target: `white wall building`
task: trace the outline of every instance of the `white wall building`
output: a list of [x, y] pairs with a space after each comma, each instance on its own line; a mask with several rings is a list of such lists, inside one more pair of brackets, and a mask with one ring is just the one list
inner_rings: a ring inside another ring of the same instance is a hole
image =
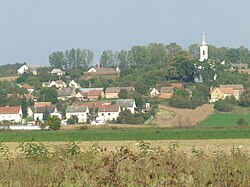
[[23, 116], [22, 110], [20, 106], [16, 107], [10, 107], [6, 106], [8, 107], [0, 107], [0, 119], [1, 123], [3, 121], [9, 121], [17, 123], [21, 123], [22, 119], [22, 114]]
[[208, 59], [208, 46], [205, 40], [205, 35], [203, 32], [202, 39], [202, 43], [200, 47], [200, 57], [199, 61], [203, 62], [203, 61]]
[[81, 106], [68, 106], [66, 110], [66, 118], [69, 119], [73, 116], [76, 116], [78, 118], [78, 122], [80, 123], [84, 123], [87, 122], [87, 118], [89, 113], [89, 111], [88, 107], [84, 105], [79, 105]]
[[131, 111], [132, 114], [136, 113], [135, 112], [136, 104], [134, 99], [118, 99], [116, 102], [116, 104], [120, 106], [122, 109], [123, 111], [123, 109], [127, 109]]
[[27, 65], [24, 65], [17, 70], [18, 75], [20, 75], [26, 72], [28, 72], [29, 69]]
[[106, 121], [113, 121], [117, 120], [118, 116], [119, 118], [119, 114], [121, 111], [121, 109], [119, 105], [102, 105], [101, 107], [100, 105], [98, 112], [98, 116], [99, 118], [103, 118]]

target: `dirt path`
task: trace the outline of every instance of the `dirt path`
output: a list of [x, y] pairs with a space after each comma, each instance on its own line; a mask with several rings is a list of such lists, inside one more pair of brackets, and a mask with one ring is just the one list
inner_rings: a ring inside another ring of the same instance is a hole
[[206, 104], [202, 106], [195, 109], [181, 109], [159, 105], [159, 111], [156, 116], [156, 118], [153, 122], [157, 124], [161, 127], [174, 127], [178, 126], [187, 127], [195, 125], [200, 122], [207, 118], [210, 115], [214, 113], [213, 105], [211, 104]]

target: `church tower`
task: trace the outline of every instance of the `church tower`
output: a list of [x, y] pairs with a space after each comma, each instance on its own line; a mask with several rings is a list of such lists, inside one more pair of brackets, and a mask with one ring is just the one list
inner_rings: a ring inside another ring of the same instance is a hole
[[200, 47], [200, 57], [199, 61], [203, 62], [203, 61], [208, 59], [208, 46], [205, 40], [205, 35], [203, 31], [202, 39], [202, 43]]

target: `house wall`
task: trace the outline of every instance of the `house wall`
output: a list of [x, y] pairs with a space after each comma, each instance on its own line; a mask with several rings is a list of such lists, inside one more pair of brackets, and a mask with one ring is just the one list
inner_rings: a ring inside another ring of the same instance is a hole
[[104, 117], [106, 121], [110, 121], [117, 120], [117, 119], [119, 115], [119, 113], [120, 111], [116, 112], [98, 112], [98, 117]]
[[37, 120], [43, 120], [43, 113], [34, 113], [34, 118], [35, 122]]
[[218, 101], [220, 99], [224, 99], [225, 97], [224, 98], [224, 93], [223, 93], [218, 89], [214, 90], [210, 95], [210, 102], [213, 102], [211, 103]]
[[106, 93], [105, 97], [108, 99], [115, 98], [119, 98], [118, 95], [118, 93]]
[[21, 123], [22, 119], [22, 115], [20, 113], [18, 114], [0, 114], [0, 121], [5, 121], [3, 120], [12, 121], [16, 123]]
[[78, 121], [79, 123], [83, 123], [87, 122], [87, 112], [77, 112], [79, 113], [76, 112], [74, 113], [66, 113], [66, 119], [69, 119], [73, 116], [77, 116], [78, 117]]
[[172, 97], [173, 93], [160, 93], [159, 98], [164, 99], [170, 99]]
[[159, 92], [155, 89], [153, 89], [150, 93], [150, 97], [158, 97], [159, 96]]

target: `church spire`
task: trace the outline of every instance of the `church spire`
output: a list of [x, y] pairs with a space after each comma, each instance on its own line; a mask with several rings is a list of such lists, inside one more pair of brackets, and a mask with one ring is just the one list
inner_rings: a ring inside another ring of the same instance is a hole
[[202, 38], [202, 45], [207, 45], [206, 41], [205, 40], [205, 33], [203, 31]]

